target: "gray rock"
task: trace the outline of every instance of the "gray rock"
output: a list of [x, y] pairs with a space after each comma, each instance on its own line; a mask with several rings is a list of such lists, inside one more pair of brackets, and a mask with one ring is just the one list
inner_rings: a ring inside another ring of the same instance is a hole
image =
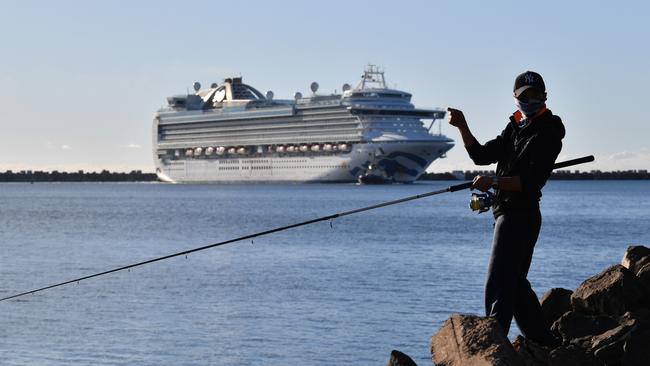
[[[551, 327], [552, 331], [563, 339], [564, 343], [568, 343], [575, 339], [597, 335], [614, 328], [618, 326], [618, 322], [614, 319], [607, 316], [597, 316], [584, 314], [573, 311], [571, 311], [562, 315]], [[576, 343], [581, 345], [581, 342]]]
[[638, 327], [630, 332], [626, 340], [623, 348], [624, 352], [622, 363], [625, 366], [637, 366], [648, 365], [650, 362], [650, 328], [644, 328]]
[[516, 366], [524, 365], [495, 319], [475, 316], [454, 314], [448, 319], [431, 339], [430, 348], [433, 364], [440, 366], [476, 366], [491, 365]]
[[631, 269], [635, 274], [637, 276], [640, 269], [648, 264], [650, 264], [650, 256], [646, 256], [644, 257], [643, 257], [634, 264], [633, 269]]
[[512, 344], [514, 349], [522, 360], [525, 366], [547, 366], [549, 363], [549, 355], [550, 349], [525, 338], [522, 336], [517, 336]]
[[619, 339], [614, 342], [605, 345], [594, 351], [594, 355], [599, 359], [606, 365], [621, 365], [623, 356], [623, 346], [626, 339]]
[[581, 284], [576, 290], [571, 297], [571, 303], [574, 310], [590, 314], [598, 314], [614, 316], [619, 316], [628, 311], [634, 310], [643, 306], [646, 302], [645, 291], [632, 272], [621, 265], [615, 265], [608, 268], [599, 274], [588, 279]]
[[407, 355], [397, 350], [393, 350], [387, 363], [387, 366], [417, 366], [417, 364]]
[[642, 285], [646, 292], [646, 296], [650, 296], [650, 255], [649, 257], [645, 257], [638, 263], [635, 274], [637, 278], [639, 283]]
[[642, 308], [631, 312], [627, 312], [617, 320], [619, 324], [624, 324], [634, 322], [638, 324], [643, 327], [650, 327], [650, 308]]
[[571, 310], [571, 296], [573, 292], [569, 290], [561, 288], [553, 288], [544, 294], [540, 300], [540, 302], [547, 324], [551, 325], [565, 313]]
[[624, 352], [624, 344], [629, 338], [631, 332], [637, 327], [637, 323], [635, 319], [627, 319], [619, 326], [592, 338], [591, 348], [595, 356], [608, 365], [614, 365], [621, 364]]
[[636, 265], [639, 261], [645, 257], [650, 256], [650, 248], [643, 246], [629, 246], [626, 251], [622, 259], [621, 265], [629, 269], [634, 273], [636, 272]]
[[591, 354], [583, 349], [573, 345], [568, 345], [556, 348], [549, 353], [549, 366], [597, 366], [604, 365], [601, 361]]
[[567, 345], [575, 346], [582, 349], [587, 352], [592, 353], [591, 350], [593, 336], [586, 336], [584, 337], [576, 338], [569, 341]]

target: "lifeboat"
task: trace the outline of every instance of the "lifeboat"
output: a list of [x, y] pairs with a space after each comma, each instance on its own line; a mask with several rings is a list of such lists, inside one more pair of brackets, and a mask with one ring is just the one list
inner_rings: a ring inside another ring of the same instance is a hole
[[203, 151], [203, 148], [199, 147], [198, 147], [194, 149], [194, 155], [196, 156], [200, 156]]
[[286, 147], [286, 151], [292, 153], [296, 151], [296, 147], [289, 145], [291, 146], [288, 146]]
[[189, 157], [193, 156], [193, 150], [191, 149], [189, 149], [185, 151], [185, 156], [188, 156]]
[[247, 151], [245, 147], [238, 147], [236, 153], [237, 151], [237, 154], [243, 155], [247, 153]]
[[174, 156], [176, 157], [180, 157], [180, 152], [178, 149], [174, 151]]
[[222, 155], [226, 152], [226, 148], [222, 146], [220, 146], [216, 148], [216, 154], [218, 155]]
[[332, 148], [332, 144], [327, 143], [323, 145], [323, 151], [330, 151], [334, 150]]
[[206, 148], [205, 152], [206, 156], [211, 156], [214, 152], [215, 149], [213, 147], [210, 147]]
[[231, 154], [236, 154], [236, 149], [235, 147], [231, 147], [227, 149], [227, 153], [233, 155]]
[[341, 151], [349, 151], [350, 149], [350, 145], [349, 145], [345, 143], [342, 143], [338, 145], [338, 149]]
[[316, 152], [320, 151], [321, 150], [321, 146], [319, 144], [315, 144], [311, 146], [311, 151]]
[[309, 150], [309, 146], [307, 145], [301, 145], [300, 147], [300, 151], [303, 152], [307, 152]]
[[277, 146], [275, 150], [277, 151], [275, 152], [282, 153], [285, 151], [285, 147], [282, 145], [278, 145], [280, 146]]

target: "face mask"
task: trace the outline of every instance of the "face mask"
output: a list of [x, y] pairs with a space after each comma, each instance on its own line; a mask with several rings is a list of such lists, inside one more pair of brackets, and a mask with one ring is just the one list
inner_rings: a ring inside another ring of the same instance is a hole
[[515, 104], [518, 110], [520, 110], [526, 117], [530, 117], [534, 115], [545, 106], [545, 102], [541, 100], [529, 99], [528, 103], [525, 103], [515, 98]]

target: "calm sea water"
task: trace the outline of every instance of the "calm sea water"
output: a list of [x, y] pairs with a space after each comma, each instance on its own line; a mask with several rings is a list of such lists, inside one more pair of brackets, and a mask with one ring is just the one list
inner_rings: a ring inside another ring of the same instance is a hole
[[[307, 226], [174, 259], [0, 303], [0, 363], [4, 365], [332, 365], [337, 364], [384, 365], [392, 349], [401, 349], [423, 365], [429, 364], [428, 339], [453, 312], [482, 313], [482, 289], [493, 223], [491, 214], [476, 215], [467, 208], [469, 192], [450, 193], [335, 220]], [[400, 197], [435, 190], [457, 181], [387, 186], [329, 185], [181, 185], [143, 184], [0, 184], [0, 297], [106, 269], [287, 224]], [[598, 181], [568, 182], [552, 181], [544, 188], [542, 231], [529, 277], [539, 296], [551, 287], [575, 288], [584, 279], [619, 261], [627, 245], [638, 243], [650, 244], [650, 181]]]

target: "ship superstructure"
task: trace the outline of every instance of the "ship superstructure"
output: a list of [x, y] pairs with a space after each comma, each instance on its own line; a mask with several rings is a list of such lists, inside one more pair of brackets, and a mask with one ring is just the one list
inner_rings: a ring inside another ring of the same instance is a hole
[[453, 141], [440, 133], [431, 133], [434, 122], [444, 117], [445, 111], [437, 109], [418, 109], [411, 102], [411, 94], [399, 90], [387, 88], [383, 72], [371, 65], [365, 71], [358, 85], [354, 89], [344, 83], [342, 94], [318, 94], [318, 83], [311, 84], [312, 95], [305, 97], [297, 92], [292, 100], [275, 100], [271, 91], [264, 94], [242, 82], [242, 77], [228, 78], [220, 85], [214, 84], [203, 91], [198, 83], [194, 84], [195, 93], [168, 97], [168, 105], [155, 114], [153, 124], [153, 142], [156, 171], [161, 180], [171, 182], [271, 182], [275, 181], [298, 182], [413, 182], [436, 159], [444, 155], [453, 145]]

